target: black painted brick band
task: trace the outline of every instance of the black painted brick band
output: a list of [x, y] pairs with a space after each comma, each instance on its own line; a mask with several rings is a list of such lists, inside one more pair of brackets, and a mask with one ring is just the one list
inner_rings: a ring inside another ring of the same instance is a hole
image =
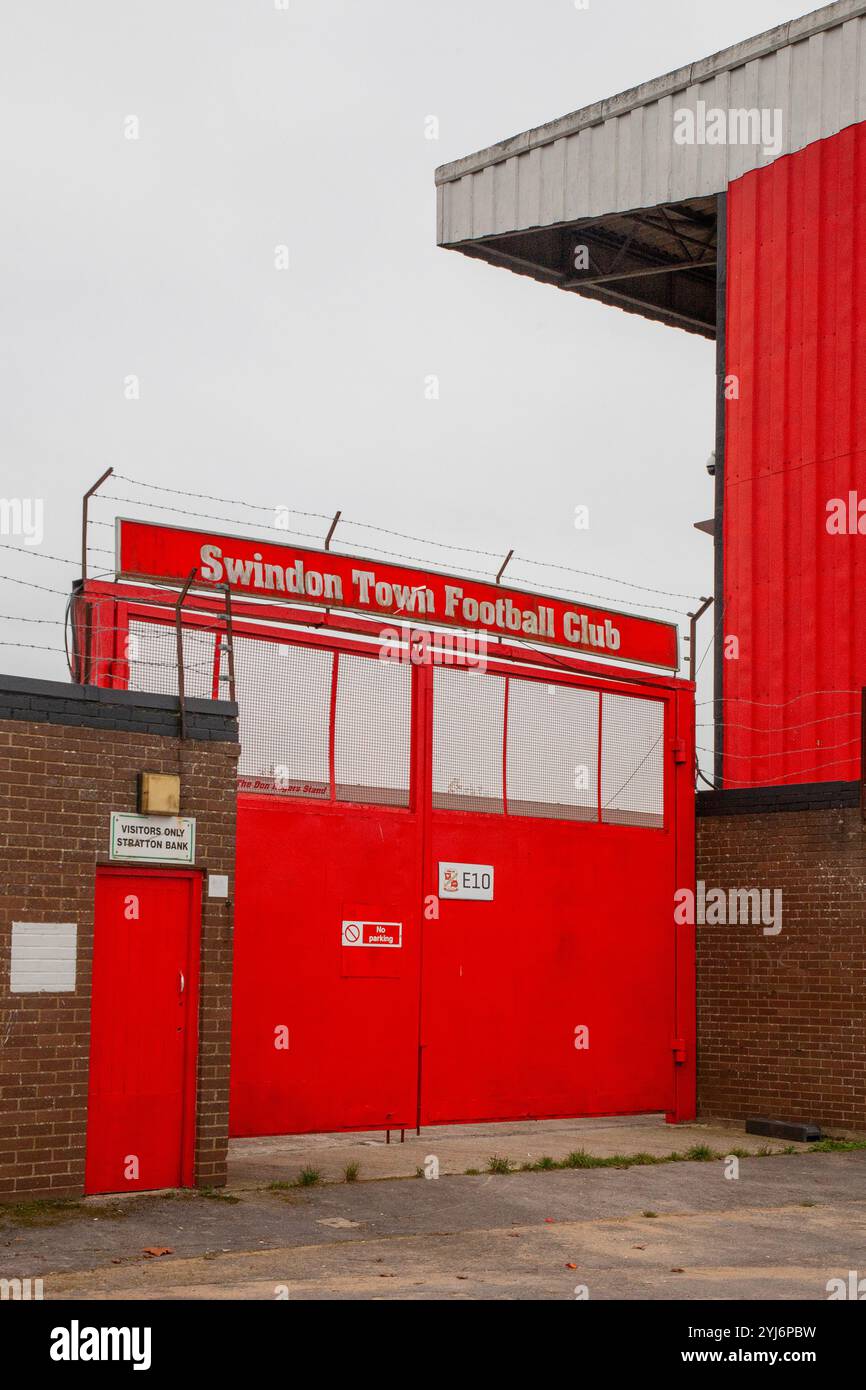
[[[149, 733], [175, 738], [179, 735], [179, 700], [174, 696], [83, 686], [0, 674], [0, 719], [39, 722], [81, 727], [92, 727], [131, 733]], [[190, 698], [185, 701], [187, 737], [192, 740], [238, 742], [237, 705], [230, 702]]]
[[696, 798], [696, 812], [698, 816], [718, 816], [849, 808], [860, 805], [860, 782], [825, 782], [819, 783], [698, 792]]

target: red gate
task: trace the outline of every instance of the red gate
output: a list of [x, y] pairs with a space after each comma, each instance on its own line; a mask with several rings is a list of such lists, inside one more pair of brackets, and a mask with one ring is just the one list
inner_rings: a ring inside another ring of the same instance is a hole
[[[270, 794], [240, 793], [232, 1077], [232, 1132], [256, 1134], [659, 1110], [679, 1116], [692, 1110], [691, 943], [677, 941], [672, 894], [692, 882], [690, 696], [665, 684], [608, 679], [489, 658], [486, 671], [385, 663], [370, 655], [292, 646], [292, 710], [302, 704], [318, 724], [299, 761], [277, 769]], [[492, 899], [453, 898], [439, 882], [440, 865], [474, 866], [468, 876], [491, 875]], [[399, 943], [363, 945], [363, 923], [399, 924]], [[247, 778], [264, 780], [266, 758], [255, 765], [247, 742], [242, 756]], [[359, 944], [345, 944], [344, 923], [358, 928]], [[683, 993], [678, 1024], [677, 971]]]
[[[237, 1135], [408, 1127], [423, 1124], [661, 1111], [677, 1121], [694, 1115], [694, 928], [674, 923], [674, 892], [694, 885], [693, 689], [686, 681], [606, 667], [499, 640], [462, 654], [447, 635], [383, 644], [381, 625], [333, 613], [313, 618], [309, 610], [243, 601], [235, 605], [234, 650], [241, 737], [235, 900], [231, 1129]], [[175, 634], [152, 590], [90, 583], [91, 613], [108, 604], [92, 631], [104, 633], [93, 679], [152, 690], [160, 652], [171, 675]], [[187, 694], [216, 695], [224, 677], [222, 599], [191, 594], [183, 616]]]

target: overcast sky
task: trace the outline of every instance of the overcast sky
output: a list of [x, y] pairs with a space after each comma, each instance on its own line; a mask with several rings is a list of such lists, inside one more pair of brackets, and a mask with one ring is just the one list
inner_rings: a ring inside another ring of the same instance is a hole
[[[584, 11], [571, 0], [285, 0], [91, 0], [3, 0], [0, 39], [0, 138], [2, 142], [2, 496], [45, 498], [45, 544], [0, 551], [0, 572], [66, 590], [76, 570], [41, 556], [78, 557], [80, 494], [109, 465], [134, 479], [270, 505], [345, 516], [444, 542], [545, 559], [660, 588], [696, 594], [712, 592], [712, 543], [691, 524], [712, 514], [712, 484], [704, 468], [714, 437], [714, 345], [436, 248], [434, 167], [668, 71], [815, 8], [788, 0], [591, 0]], [[2, 613], [60, 618], [63, 599], [4, 582]], [[0, 666], [15, 673], [64, 676], [61, 657], [4, 646]], [[2, 639], [60, 645], [60, 629], [2, 620]], [[575, 579], [575, 592], [603, 593], [621, 607], [634, 591]], [[481, 569], [493, 562], [415, 548], [418, 556]], [[372, 535], [345, 527], [342, 546], [370, 552]], [[577, 504], [590, 506], [590, 531], [573, 529]], [[128, 504], [99, 503], [96, 518], [137, 510]], [[125, 399], [124, 381], [137, 375], [141, 399]], [[440, 378], [439, 400], [424, 398], [427, 376]], [[289, 248], [289, 270], [274, 268], [277, 245]], [[109, 493], [155, 499], [117, 482]], [[430, 115], [438, 117], [440, 139], [424, 138]], [[92, 543], [109, 547], [112, 532], [95, 528]], [[537, 588], [563, 576], [537, 571]], [[138, 515], [169, 521], [172, 514], [140, 509]]]

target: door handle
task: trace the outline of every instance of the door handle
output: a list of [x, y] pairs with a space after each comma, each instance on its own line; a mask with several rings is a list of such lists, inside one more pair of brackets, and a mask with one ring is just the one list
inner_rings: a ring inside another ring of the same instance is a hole
[[179, 973], [179, 985], [180, 993], [183, 994], [185, 987], [185, 978], [182, 969]]

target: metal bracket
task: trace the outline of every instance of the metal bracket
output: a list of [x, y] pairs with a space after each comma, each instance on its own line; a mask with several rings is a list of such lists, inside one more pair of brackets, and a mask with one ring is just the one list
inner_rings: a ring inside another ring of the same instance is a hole
[[184, 601], [197, 572], [193, 567], [179, 595], [175, 608], [176, 641], [179, 711], [180, 736], [181, 740], [186, 740], [185, 678], [183, 654], [183, 638], [181, 618], [181, 610]]
[[324, 543], [324, 549], [328, 552], [336, 528], [341, 518], [342, 514], [341, 510], [337, 510], [332, 521]]
[[701, 606], [697, 612], [688, 614], [690, 620], [689, 641], [689, 678], [693, 683], [696, 678], [696, 642], [698, 621], [707, 610], [714, 602], [714, 598], [703, 598]]
[[81, 576], [83, 582], [87, 577], [87, 542], [88, 506], [90, 497], [95, 494], [104, 481], [113, 474], [113, 467], [109, 467], [83, 496], [82, 503], [82, 553]]

